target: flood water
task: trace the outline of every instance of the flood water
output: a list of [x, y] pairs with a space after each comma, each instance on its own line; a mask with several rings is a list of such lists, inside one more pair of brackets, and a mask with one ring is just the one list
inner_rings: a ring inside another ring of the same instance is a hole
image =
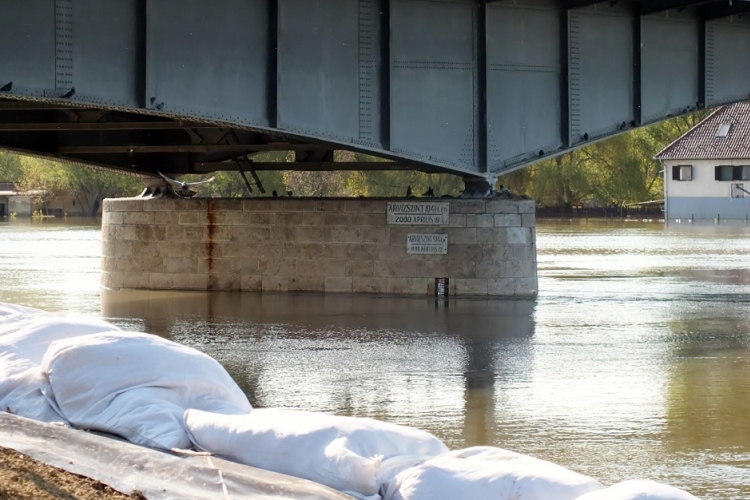
[[98, 227], [69, 224], [0, 224], [0, 300], [53, 310], [72, 310], [105, 317], [124, 328], [152, 332], [200, 349], [219, 360], [242, 386], [255, 406], [283, 406], [369, 417], [420, 427], [439, 435], [451, 448], [491, 444], [556, 462], [609, 484], [629, 478], [649, 478], [679, 486], [704, 499], [750, 499], [750, 231], [748, 227], [669, 225], [654, 223], [538, 222], [539, 295], [536, 300], [435, 299], [299, 294], [120, 292], [99, 290], [100, 233]]

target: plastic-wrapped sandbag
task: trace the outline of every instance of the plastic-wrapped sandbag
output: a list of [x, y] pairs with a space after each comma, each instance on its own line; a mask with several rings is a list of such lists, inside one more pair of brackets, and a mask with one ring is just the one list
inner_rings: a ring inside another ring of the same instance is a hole
[[239, 500], [243, 499], [262, 500], [352, 500], [351, 497], [319, 484], [227, 461], [216, 457], [179, 455], [149, 449], [116, 439], [65, 427], [38, 422], [0, 412], [0, 441], [3, 447], [11, 448], [50, 465], [100, 481], [125, 494], [137, 490], [150, 500]]
[[41, 389], [44, 382], [40, 368], [43, 357], [49, 345], [54, 341], [91, 333], [119, 331], [119, 328], [100, 320], [74, 316], [64, 317], [47, 314], [40, 311], [8, 304], [0, 304], [0, 313], [5, 320], [0, 325], [0, 411], [6, 411], [37, 420], [48, 422], [64, 420], [50, 405], [42, 393]]
[[406, 467], [448, 451], [447, 447], [437, 438], [425, 431], [366, 418], [335, 416], [321, 413], [281, 409], [257, 409], [245, 416], [223, 416], [195, 410], [185, 411], [185, 425], [196, 447], [247, 465], [311, 480], [345, 492], [353, 492], [366, 496], [378, 494], [382, 480], [380, 473], [393, 474]]
[[190, 440], [182, 424], [185, 409], [195, 408], [222, 414], [244, 414], [250, 412], [252, 408], [245, 395], [222, 366], [212, 358], [196, 350], [153, 335], [128, 332], [119, 332], [76, 337], [52, 343], [44, 356], [42, 370], [47, 382], [42, 391], [55, 409], [74, 425], [80, 428], [107, 432], [121, 436], [134, 443], [161, 449], [190, 448]]
[[682, 490], [666, 485], [649, 480], [632, 480], [616, 484], [608, 488], [581, 496], [576, 500], [698, 500], [698, 498]]
[[553, 500], [573, 500], [589, 492], [600, 490], [602, 486], [594, 479], [574, 472], [553, 463], [501, 449], [490, 447], [475, 447], [444, 454], [400, 473], [386, 488], [384, 500]]

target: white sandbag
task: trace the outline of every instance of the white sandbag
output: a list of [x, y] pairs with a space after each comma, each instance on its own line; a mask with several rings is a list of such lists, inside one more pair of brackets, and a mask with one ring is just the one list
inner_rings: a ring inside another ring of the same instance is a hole
[[649, 480], [633, 480], [620, 483], [599, 491], [586, 494], [576, 500], [698, 500], [698, 498], [682, 490], [666, 485]]
[[[0, 359], [0, 370], [0, 411], [3, 411], [35, 420], [49, 423], [56, 422], [68, 423], [55, 411], [45, 398], [41, 391], [43, 380], [39, 367], [22, 361], [6, 364], [5, 360]], [[7, 372], [14, 372], [9, 376]]]
[[387, 485], [383, 500], [573, 500], [588, 492], [600, 490], [602, 486], [595, 480], [546, 461], [493, 447], [474, 447], [444, 454], [415, 467], [401, 472], [391, 484]]
[[41, 389], [44, 382], [40, 367], [45, 352], [53, 341], [99, 332], [119, 331], [119, 328], [100, 320], [73, 316], [61, 317], [9, 304], [0, 304], [4, 321], [0, 325], [0, 410], [45, 422], [65, 421], [50, 405], [42, 393]]
[[187, 408], [197, 408], [217, 413], [242, 414], [249, 412], [252, 408], [245, 395], [222, 366], [212, 358], [194, 349], [180, 345], [157, 336], [141, 333], [118, 332], [77, 337], [52, 343], [44, 357], [41, 369], [47, 380], [42, 391], [55, 409], [74, 425], [80, 428], [103, 431], [119, 435], [134, 443], [161, 449], [190, 448], [190, 440], [182, 424], [183, 414]]
[[56, 341], [89, 334], [121, 331], [119, 328], [102, 320], [73, 315], [60, 316], [46, 313], [29, 315], [25, 314], [14, 321], [0, 325], [0, 353], [7, 352], [13, 352], [35, 364], [40, 365], [47, 349], [52, 342]]
[[[385, 467], [385, 474], [395, 473], [402, 468], [449, 451], [439, 439], [424, 431], [365, 418], [335, 416], [321, 413], [280, 409], [257, 409], [245, 416], [221, 416], [191, 409], [185, 412], [185, 425], [196, 448], [248, 465], [311, 480], [342, 491], [352, 491], [365, 496], [378, 494], [380, 487], [379, 471], [384, 461], [396, 460]], [[397, 457], [412, 456], [404, 461]]]
[[45, 312], [41, 310], [24, 306], [13, 304], [0, 302], [0, 322], [4, 322], [9, 319], [15, 317], [26, 315], [30, 315], [45, 314]]

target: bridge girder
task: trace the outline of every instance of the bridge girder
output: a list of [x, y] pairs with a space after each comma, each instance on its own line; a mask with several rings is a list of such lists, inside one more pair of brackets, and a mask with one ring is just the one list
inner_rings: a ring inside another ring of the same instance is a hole
[[0, 2], [0, 126], [0, 146], [147, 173], [160, 169], [174, 173], [226, 168], [239, 156], [271, 150], [298, 151], [298, 160], [279, 168], [330, 170], [356, 168], [330, 161], [335, 148], [366, 152], [395, 161], [363, 164], [362, 168], [404, 168], [493, 177], [627, 130], [698, 109], [750, 98], [750, 0], [725, 0], [448, 0], [437, 2], [422, 0], [143, 0], [29, 0]]

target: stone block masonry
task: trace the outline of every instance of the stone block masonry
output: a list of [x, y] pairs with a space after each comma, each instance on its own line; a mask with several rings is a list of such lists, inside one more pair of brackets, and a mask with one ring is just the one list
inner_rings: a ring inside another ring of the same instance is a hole
[[[450, 278], [450, 295], [534, 296], [537, 292], [536, 232], [533, 202], [529, 200], [397, 199], [337, 199], [261, 198], [257, 199], [109, 199], [104, 201], [102, 232], [102, 286], [113, 289], [210, 290], [399, 294], [434, 295], [435, 278]], [[442, 211], [439, 215], [412, 219], [432, 222], [428, 225], [399, 224], [388, 212], [388, 203], [433, 204]], [[447, 235], [447, 254], [444, 236], [406, 240], [413, 234]]]

